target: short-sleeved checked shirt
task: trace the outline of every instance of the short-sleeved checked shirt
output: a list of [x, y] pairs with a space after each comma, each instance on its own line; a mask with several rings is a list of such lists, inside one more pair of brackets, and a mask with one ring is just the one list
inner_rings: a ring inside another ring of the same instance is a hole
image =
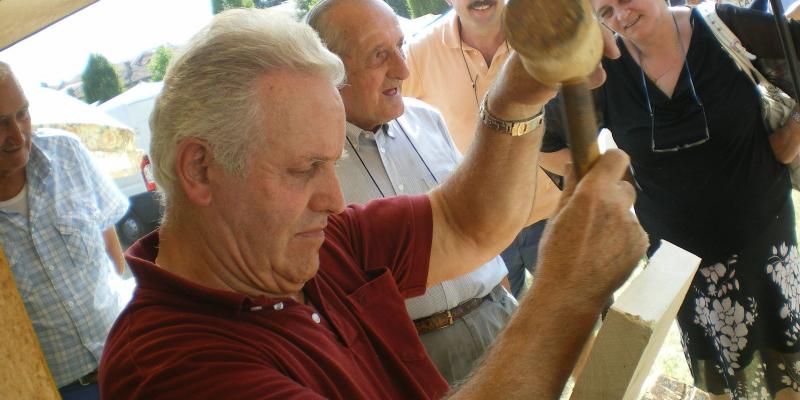
[[13, 275], [57, 386], [64, 386], [97, 368], [107, 334], [124, 301], [108, 284], [115, 272], [106, 252], [102, 232], [121, 218], [128, 208], [128, 202], [110, 180], [99, 171], [78, 139], [63, 131], [43, 130], [35, 132], [29, 162], [26, 167], [29, 217], [0, 210], [0, 241], [9, 260]]

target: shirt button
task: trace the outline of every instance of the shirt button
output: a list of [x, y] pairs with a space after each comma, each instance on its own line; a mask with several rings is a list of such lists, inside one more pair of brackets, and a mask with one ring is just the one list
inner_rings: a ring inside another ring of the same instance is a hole
[[68, 303], [67, 303], [70, 308], [71, 306], [71, 308], [75, 306], [74, 302], [72, 301], [68, 301]]
[[48, 268], [51, 272], [55, 270], [55, 267], [51, 265], [49, 266], [48, 267]]
[[283, 310], [284, 306], [283, 302], [278, 302], [273, 305], [273, 309], [277, 311]]
[[380, 148], [379, 149], [381, 153], [385, 153], [386, 152], [385, 148], [382, 147]]
[[402, 192], [403, 190], [404, 192], [404, 185], [400, 184], [398, 186], [398, 190]]
[[311, 316], [312, 320], [316, 323], [319, 324], [321, 321], [321, 319], [318, 313], [314, 312]]

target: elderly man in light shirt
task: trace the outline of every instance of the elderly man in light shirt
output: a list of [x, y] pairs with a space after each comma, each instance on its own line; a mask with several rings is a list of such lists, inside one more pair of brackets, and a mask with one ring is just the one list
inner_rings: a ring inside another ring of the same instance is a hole
[[[346, 157], [339, 161], [337, 171], [346, 201], [360, 203], [373, 199], [397, 195], [425, 193], [444, 181], [460, 162], [461, 157], [440, 114], [428, 104], [401, 95], [402, 82], [410, 75], [402, 51], [403, 37], [396, 16], [384, 3], [370, 0], [326, 0], [309, 13], [308, 20], [331, 50], [343, 59], [348, 79], [340, 91], [345, 107], [347, 122], [345, 149]], [[427, 351], [437, 368], [451, 385], [466, 378], [473, 366], [504, 326], [517, 306], [516, 301], [500, 284], [508, 272], [503, 260], [498, 256], [471, 273], [428, 288], [425, 295], [408, 299], [406, 306]]]
[[12, 273], [52, 375], [63, 400], [84, 400], [100, 398], [96, 380], [98, 365], [108, 330], [128, 299], [113, 287], [125, 265], [114, 225], [128, 210], [128, 201], [94, 163], [77, 138], [63, 131], [42, 129], [34, 132], [31, 125], [28, 100], [8, 65], [0, 62], [0, 243], [8, 258]]

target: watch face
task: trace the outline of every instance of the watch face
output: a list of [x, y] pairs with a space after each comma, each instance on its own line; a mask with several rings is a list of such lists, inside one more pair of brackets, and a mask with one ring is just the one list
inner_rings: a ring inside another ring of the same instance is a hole
[[536, 115], [531, 121], [512, 123], [512, 125], [510, 133], [513, 136], [521, 136], [534, 131], [542, 125], [543, 119], [543, 114]]
[[520, 121], [504, 121], [492, 115], [486, 107], [488, 95], [484, 100], [479, 109], [479, 120], [485, 125], [490, 128], [512, 136], [521, 136], [535, 130], [542, 125], [544, 109], [528, 119]]
[[524, 134], [529, 132], [529, 126], [530, 124], [526, 122], [522, 122], [520, 123], [516, 123], [512, 124], [511, 128], [511, 132], [510, 132], [512, 136], [519, 136], [524, 135]]

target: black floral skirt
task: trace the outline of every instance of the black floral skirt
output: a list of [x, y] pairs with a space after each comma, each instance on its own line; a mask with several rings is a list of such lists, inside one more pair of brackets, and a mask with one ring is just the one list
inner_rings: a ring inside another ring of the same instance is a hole
[[778, 391], [789, 390], [800, 391], [800, 273], [793, 207], [791, 200], [786, 205], [769, 227], [744, 249], [721, 259], [703, 259], [678, 315], [684, 350], [697, 386], [710, 393], [719, 394], [730, 393], [734, 399], [772, 399]]

